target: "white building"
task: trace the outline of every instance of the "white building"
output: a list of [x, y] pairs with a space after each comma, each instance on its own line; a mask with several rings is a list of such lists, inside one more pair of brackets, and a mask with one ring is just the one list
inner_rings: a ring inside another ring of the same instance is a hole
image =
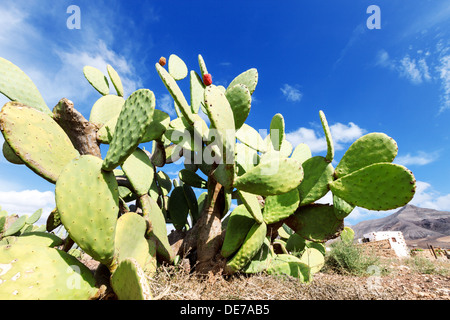
[[404, 238], [402, 232], [398, 231], [379, 231], [377, 232], [371, 232], [363, 235], [362, 242], [369, 242], [385, 240], [389, 240], [390, 246], [395, 252], [398, 257], [409, 257], [409, 251]]

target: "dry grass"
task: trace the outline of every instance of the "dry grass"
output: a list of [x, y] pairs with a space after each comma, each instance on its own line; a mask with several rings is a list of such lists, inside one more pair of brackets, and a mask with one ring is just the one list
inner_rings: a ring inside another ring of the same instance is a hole
[[417, 299], [424, 300], [450, 299], [450, 277], [438, 274], [427, 274], [419, 273], [411, 268], [397, 261], [391, 265], [391, 273], [377, 277], [347, 275], [325, 272], [316, 273], [312, 282], [308, 284], [300, 283], [297, 279], [285, 276], [271, 276], [266, 274], [248, 275], [241, 274], [225, 277], [218, 275], [200, 276], [194, 273], [189, 273], [181, 268], [172, 266], [162, 266], [150, 280], [154, 298], [158, 300], [413, 300]]

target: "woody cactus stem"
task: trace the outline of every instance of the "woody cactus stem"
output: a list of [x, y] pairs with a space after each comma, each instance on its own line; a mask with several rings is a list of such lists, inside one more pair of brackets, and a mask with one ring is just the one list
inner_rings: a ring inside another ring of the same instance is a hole
[[210, 271], [219, 271], [225, 264], [225, 260], [219, 254], [223, 241], [221, 220], [225, 205], [224, 189], [221, 184], [210, 178], [208, 181], [208, 197], [201, 216], [197, 224], [203, 227], [198, 230], [197, 249], [197, 259], [198, 263], [196, 270], [200, 273], [207, 273]]
[[74, 103], [63, 97], [53, 110], [53, 118], [67, 134], [75, 148], [82, 155], [93, 155], [101, 159], [101, 154], [99, 144], [97, 140], [97, 134], [98, 128], [92, 123], [85, 119], [83, 115], [74, 108]]

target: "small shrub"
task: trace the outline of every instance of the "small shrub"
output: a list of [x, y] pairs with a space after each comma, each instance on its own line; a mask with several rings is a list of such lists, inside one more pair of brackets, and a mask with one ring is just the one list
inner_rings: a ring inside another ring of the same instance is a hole
[[331, 246], [331, 250], [326, 253], [325, 260], [325, 266], [323, 270], [342, 274], [361, 276], [370, 276], [369, 267], [372, 266], [377, 266], [382, 272], [386, 272], [386, 268], [382, 267], [382, 264], [377, 256], [365, 253], [361, 248], [353, 244], [340, 241], [336, 241]]

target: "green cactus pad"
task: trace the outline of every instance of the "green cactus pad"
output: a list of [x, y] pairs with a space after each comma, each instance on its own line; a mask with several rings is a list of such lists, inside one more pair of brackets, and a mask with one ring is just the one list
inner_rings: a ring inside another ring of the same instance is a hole
[[165, 261], [172, 262], [175, 256], [175, 255], [169, 243], [167, 232], [166, 222], [163, 214], [160, 208], [154, 199], [150, 198], [150, 196], [142, 196], [140, 200], [142, 207], [144, 217], [148, 220], [151, 225], [151, 231], [145, 236], [150, 240], [156, 241], [156, 249], [158, 256], [165, 260]]
[[400, 165], [388, 163], [377, 163], [363, 168], [346, 175], [330, 184], [330, 188], [333, 193], [350, 204], [372, 210], [388, 210], [397, 208], [406, 205], [413, 197], [415, 193], [415, 179], [413, 174], [407, 169]]
[[287, 254], [279, 254], [272, 260], [267, 270], [268, 273], [272, 275], [285, 275], [294, 277], [299, 279], [299, 281], [303, 283], [307, 283], [311, 281], [311, 277], [310, 270], [309, 266], [304, 263], [298, 258], [294, 256]]
[[199, 219], [200, 215], [198, 203], [195, 192], [194, 191], [192, 187], [186, 184], [183, 184], [182, 188], [183, 188], [184, 193], [189, 209], [189, 211], [193, 220], [193, 221], [197, 221]]
[[244, 174], [236, 178], [233, 186], [243, 191], [264, 196], [277, 195], [288, 192], [298, 187], [303, 178], [303, 170], [301, 165], [295, 160], [288, 158], [280, 158], [276, 156], [267, 157], [265, 161], [261, 160], [259, 164]]
[[342, 158], [336, 168], [336, 177], [342, 177], [355, 171], [372, 164], [384, 162], [392, 162], [396, 156], [398, 151], [397, 143], [390, 137], [383, 133], [370, 133], [363, 136], [358, 139], [351, 145]]
[[263, 245], [267, 230], [267, 226], [264, 222], [262, 223], [255, 223], [250, 229], [237, 253], [228, 261], [225, 268], [225, 272], [232, 274], [244, 268], [252, 259], [260, 249]]
[[258, 82], [258, 74], [257, 69], [253, 68], [242, 73], [235, 78], [233, 80], [229, 85], [227, 89], [227, 90], [233, 87], [238, 84], [244, 84], [249, 90], [252, 95], [255, 90], [256, 86]]
[[27, 218], [26, 223], [31, 225], [38, 221], [42, 214], [42, 208], [37, 210], [36, 210], [31, 216]]
[[204, 93], [205, 87], [200, 77], [196, 72], [192, 70], [190, 73], [190, 82], [191, 104], [191, 111], [196, 114], [199, 112], [200, 107], [204, 100]]
[[199, 53], [198, 58], [199, 68], [200, 68], [202, 79], [205, 74], [208, 74], [208, 71], [204, 60], [202, 56]]
[[[150, 123], [147, 127], [143, 137], [141, 139], [141, 143], [150, 142], [150, 141], [160, 139], [168, 127], [170, 122], [170, 116], [165, 112], [155, 109]], [[97, 133], [97, 139], [102, 143], [109, 144], [112, 140], [117, 122], [119, 115], [111, 119], [102, 126]]]
[[152, 298], [150, 287], [146, 275], [136, 260], [132, 258], [128, 258], [119, 263], [118, 267], [111, 276], [111, 285], [119, 300], [151, 300]]
[[264, 220], [267, 224], [271, 224], [282, 220], [288, 217], [295, 212], [298, 207], [300, 202], [299, 192], [295, 189], [283, 194], [270, 196], [266, 197], [265, 202], [263, 216]]
[[193, 187], [205, 189], [207, 188], [207, 181], [202, 178], [194, 172], [191, 171], [187, 169], [181, 169], [178, 174], [180, 179], [180, 180], [189, 185]]
[[62, 251], [44, 246], [24, 245], [0, 246], [0, 300], [84, 300], [93, 298], [97, 295], [98, 291], [95, 287], [95, 280], [89, 269], [74, 257]]
[[123, 164], [127, 157], [132, 154], [140, 142], [145, 133], [147, 128], [151, 122], [155, 106], [155, 97], [152, 91], [145, 89], [140, 89], [131, 94], [130, 96], [125, 102], [116, 124], [114, 135], [110, 144], [110, 147], [103, 162], [102, 169], [104, 170], [111, 171], [118, 166]]
[[325, 115], [321, 109], [319, 113], [322, 125], [325, 135], [327, 143], [327, 151], [326, 160], [330, 162], [334, 159], [334, 146], [332, 138], [330, 129], [326, 118]]
[[27, 107], [19, 103], [13, 102], [8, 102], [3, 108], [0, 113], [0, 128], [7, 142], [13, 150], [31, 170], [50, 182], [55, 183], [58, 178], [61, 171], [67, 163], [79, 155], [78, 151], [74, 148], [69, 138], [60, 126], [49, 116], [32, 108]]
[[276, 113], [273, 117], [271, 121], [270, 128], [270, 138], [272, 145], [272, 146], [276, 151], [280, 151], [281, 146], [283, 141], [285, 137], [285, 127], [284, 118], [280, 113]]
[[83, 155], [69, 163], [64, 169], [56, 184], [55, 192], [56, 204], [63, 224], [70, 236], [79, 246], [83, 250], [93, 258], [107, 265], [112, 261], [114, 252], [114, 240], [117, 216], [119, 211], [118, 202], [118, 186], [113, 172], [108, 172], [101, 170], [102, 160], [94, 156], [88, 155]]
[[221, 251], [222, 256], [226, 258], [230, 257], [234, 253], [238, 250], [244, 241], [248, 233], [252, 227], [255, 223], [253, 216], [249, 213], [246, 207], [243, 204], [236, 207], [231, 213], [228, 219], [225, 236]]
[[12, 101], [16, 101], [42, 112], [49, 116], [52, 116], [52, 112], [48, 107], [32, 80], [18, 67], [6, 59], [0, 57], [0, 92]]
[[312, 203], [317, 200], [321, 198], [329, 191], [328, 184], [332, 182], [333, 180], [334, 169], [331, 163], [325, 158], [320, 156], [316, 156], [305, 161], [302, 165], [304, 172], [304, 177], [302, 182], [298, 188], [300, 196], [300, 205], [306, 205]]
[[98, 69], [94, 67], [90, 66], [86, 66], [83, 68], [83, 72], [85, 77], [88, 81], [100, 94], [104, 95], [108, 95], [110, 91], [108, 81], [105, 75]]
[[237, 143], [235, 146], [235, 160], [237, 172], [237, 175], [240, 176], [254, 167], [259, 163], [259, 156], [256, 150], [247, 146], [242, 143]]
[[168, 68], [169, 73], [176, 81], [184, 79], [187, 75], [188, 73], [188, 69], [186, 65], [183, 60], [176, 55], [174, 54], [169, 55]]
[[296, 160], [300, 163], [302, 164], [307, 160], [312, 157], [312, 155], [309, 146], [303, 143], [298, 144], [292, 153], [291, 158]]
[[349, 215], [353, 210], [355, 206], [348, 203], [344, 200], [334, 194], [333, 195], [333, 204], [335, 216], [339, 219], [343, 219]]
[[267, 148], [266, 144], [259, 133], [252, 127], [244, 123], [239, 130], [236, 131], [236, 138], [241, 142], [251, 148], [257, 151], [263, 152], [267, 152]]
[[120, 78], [120, 77], [116, 71], [111, 65], [107, 65], [107, 71], [112, 82], [116, 90], [118, 96], [123, 97], [124, 95], [124, 91], [121, 79]]
[[54, 234], [40, 231], [31, 231], [33, 232], [28, 232], [19, 236], [15, 237], [14, 236], [6, 237], [2, 240], [7, 240], [7, 244], [24, 245], [45, 246], [50, 247], [54, 247], [59, 246], [63, 244], [63, 240]]
[[335, 218], [333, 207], [328, 205], [320, 204], [311, 205], [300, 207], [299, 210], [286, 221], [286, 224], [302, 237], [308, 240], [318, 242], [324, 242], [330, 239], [332, 239], [338, 236], [343, 227], [343, 220]]
[[6, 230], [3, 235], [5, 237], [14, 235], [20, 231], [25, 225], [28, 217], [27, 215], [22, 215], [9, 226]]
[[158, 63], [156, 63], [155, 66], [158, 73], [160, 77], [170, 94], [174, 100], [176, 105], [179, 109], [183, 116], [188, 122], [191, 126], [195, 121], [193, 117], [194, 113], [192, 113], [191, 108], [188, 103], [186, 99], [178, 85], [172, 76]]
[[261, 212], [261, 207], [258, 200], [257, 196], [253, 194], [245, 192], [241, 190], [238, 190], [238, 193], [243, 204], [244, 204], [248, 211], [258, 223], [262, 223], [264, 220], [263, 221], [263, 216]]
[[89, 121], [95, 124], [99, 127], [103, 126], [105, 124], [109, 121], [114, 118], [118, 118], [119, 115], [125, 102], [124, 98], [114, 95], [106, 95], [103, 96], [95, 102], [91, 110]]
[[306, 246], [306, 240], [302, 237], [296, 233], [292, 233], [294, 234], [290, 235], [286, 243], [286, 249], [290, 252], [300, 252], [304, 250]]
[[255, 255], [251, 260], [242, 270], [243, 272], [253, 274], [262, 272], [266, 270], [269, 266], [271, 262], [275, 257], [270, 247], [270, 242], [266, 237], [263, 244], [261, 248]]
[[251, 95], [249, 90], [244, 84], [238, 84], [226, 90], [225, 95], [229, 103], [232, 110], [234, 116], [235, 128], [237, 130], [242, 127], [250, 112], [251, 106]]
[[114, 243], [115, 245], [115, 255], [118, 263], [128, 258], [132, 258], [136, 260], [139, 265], [144, 269], [147, 261], [148, 261], [149, 249], [149, 245], [145, 237], [147, 226], [145, 219], [141, 216], [133, 212], [129, 212], [122, 215], [117, 221], [117, 223]]
[[325, 263], [324, 255], [318, 250], [314, 248], [306, 248], [305, 252], [301, 255], [300, 261], [301, 261], [310, 267], [310, 270], [311, 274], [317, 273], [317, 272], [321, 270]]
[[354, 238], [355, 234], [354, 230], [349, 227], [344, 227], [340, 235], [341, 242], [342, 241], [349, 244], [353, 243]]
[[122, 169], [128, 178], [131, 184], [136, 192], [138, 196], [148, 193], [149, 190], [153, 181], [154, 173], [153, 166], [150, 159], [146, 153], [140, 148], [136, 148], [136, 149], [125, 161], [122, 166]]
[[189, 211], [189, 206], [186, 199], [182, 185], [174, 188], [169, 198], [169, 202], [168, 207], [170, 217], [174, 226], [177, 230], [181, 230], [186, 224]]
[[19, 165], [24, 164], [25, 164], [21, 159], [19, 156], [17, 156], [13, 150], [6, 141], [4, 141], [2, 149], [3, 155], [8, 162]]
[[[215, 85], [210, 85], [205, 90], [204, 98], [207, 114], [211, 122], [213, 128], [217, 129], [219, 136], [215, 139], [219, 138], [225, 150], [225, 156], [223, 162], [229, 164], [234, 162], [234, 147], [236, 138], [234, 134], [235, 125], [233, 112], [229, 103], [224, 93], [222, 93]], [[230, 133], [232, 134], [230, 138]]]

